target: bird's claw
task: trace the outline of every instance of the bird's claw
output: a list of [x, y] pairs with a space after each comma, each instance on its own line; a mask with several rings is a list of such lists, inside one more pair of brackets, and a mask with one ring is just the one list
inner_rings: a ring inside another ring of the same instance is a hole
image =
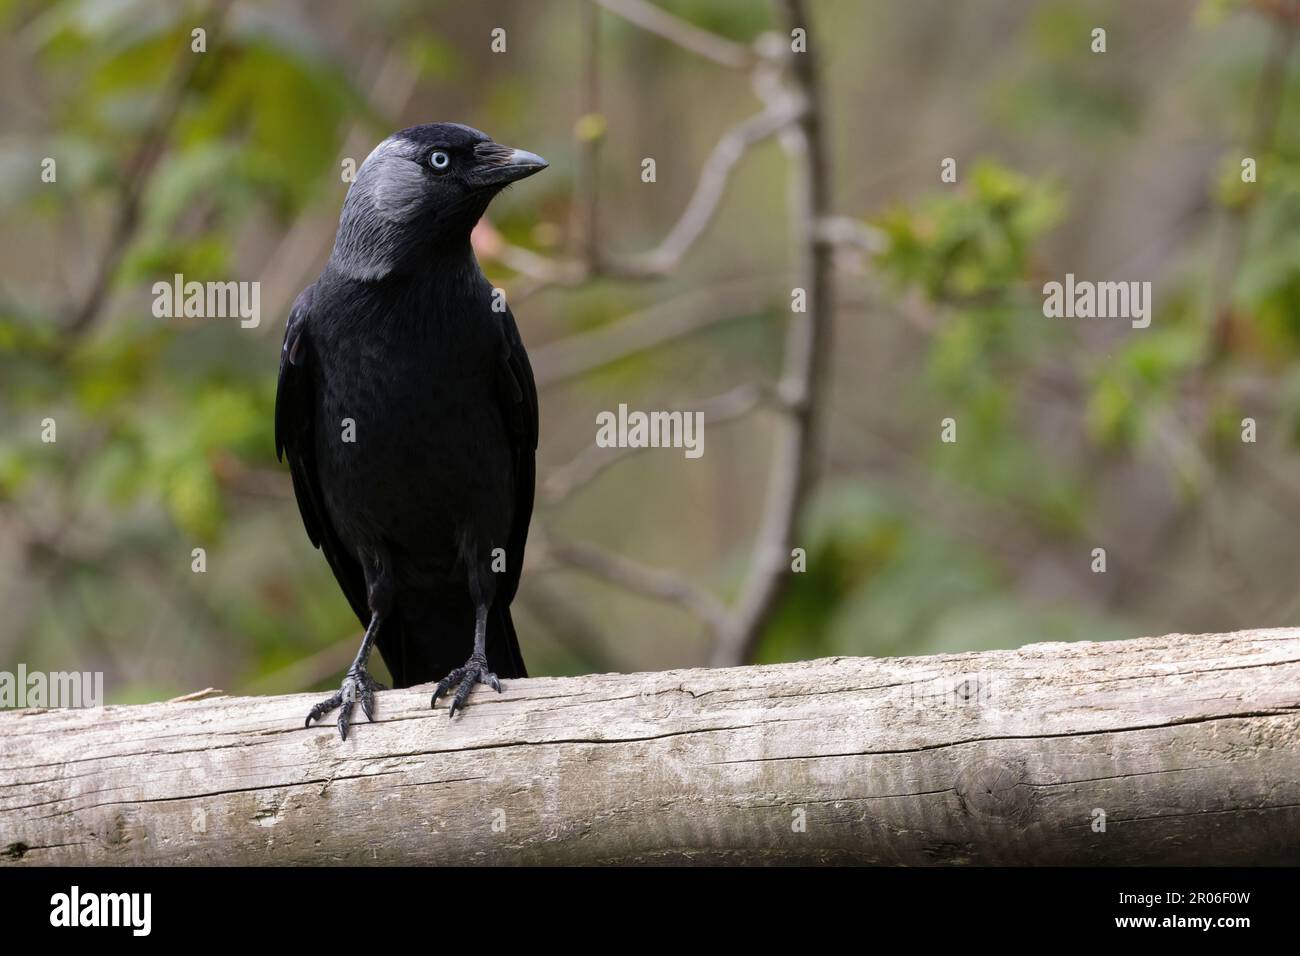
[[503, 690], [500, 681], [488, 668], [486, 659], [475, 654], [464, 666], [455, 669], [439, 682], [431, 698], [431, 708], [435, 707], [438, 699], [445, 694], [454, 685], [459, 685], [449, 708], [449, 718], [454, 716], [456, 712], [464, 707], [473, 688], [480, 683], [489, 685], [499, 693]]
[[363, 667], [350, 668], [342, 683], [340, 690], [312, 708], [305, 721], [305, 726], [310, 727], [313, 722], [325, 714], [336, 709], [340, 711], [336, 723], [341, 739], [346, 740], [348, 729], [351, 724], [351, 716], [354, 704], [359, 701], [367, 720], [374, 721], [374, 691], [387, 689], [384, 685], [373, 679]]

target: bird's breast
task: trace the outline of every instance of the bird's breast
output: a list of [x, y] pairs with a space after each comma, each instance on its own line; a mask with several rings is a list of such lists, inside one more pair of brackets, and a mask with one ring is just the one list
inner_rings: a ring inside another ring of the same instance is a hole
[[323, 380], [317, 412], [317, 447], [322, 489], [343, 537], [357, 545], [376, 538], [416, 550], [434, 564], [453, 562], [458, 539], [468, 530], [475, 539], [503, 543], [508, 533], [513, 489], [512, 455], [495, 392], [496, 356], [490, 352], [465, 349], [463, 341], [455, 351], [426, 340], [403, 342], [372, 336], [334, 344], [330, 354], [322, 357]]

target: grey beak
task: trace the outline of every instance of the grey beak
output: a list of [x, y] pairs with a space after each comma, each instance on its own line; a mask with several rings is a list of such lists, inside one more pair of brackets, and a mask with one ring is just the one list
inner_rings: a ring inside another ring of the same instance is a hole
[[513, 149], [509, 161], [510, 166], [525, 169], [524, 176], [546, 169], [549, 165], [545, 159], [534, 153], [520, 149]]
[[511, 183], [525, 178], [543, 170], [549, 165], [541, 156], [525, 150], [506, 147], [498, 147], [492, 152], [502, 156], [501, 160], [487, 163], [480, 167], [479, 178], [484, 184], [499, 185]]

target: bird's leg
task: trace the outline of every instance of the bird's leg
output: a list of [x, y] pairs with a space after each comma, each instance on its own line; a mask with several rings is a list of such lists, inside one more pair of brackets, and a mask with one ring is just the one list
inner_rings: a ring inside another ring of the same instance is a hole
[[341, 739], [346, 739], [354, 704], [359, 700], [367, 720], [374, 721], [374, 691], [386, 689], [383, 685], [373, 679], [367, 671], [367, 664], [379, 627], [381, 616], [376, 610], [372, 615], [359, 650], [344, 679], [339, 691], [313, 707], [306, 720], [306, 726], [310, 726], [314, 720], [337, 708], [340, 712], [336, 722]]
[[488, 608], [485, 603], [479, 603], [476, 608], [474, 647], [473, 652], [466, 664], [455, 669], [439, 682], [432, 696], [431, 707], [436, 706], [436, 701], [454, 685], [460, 684], [450, 704], [449, 717], [454, 717], [457, 710], [463, 708], [470, 693], [477, 683], [487, 684], [500, 693], [502, 689], [499, 679], [488, 668], [485, 645]]

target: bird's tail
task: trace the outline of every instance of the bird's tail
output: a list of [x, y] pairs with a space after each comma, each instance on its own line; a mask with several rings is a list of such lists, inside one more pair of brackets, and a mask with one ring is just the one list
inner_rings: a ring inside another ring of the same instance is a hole
[[489, 666], [498, 677], [517, 677], [522, 678], [528, 676], [508, 605], [493, 608], [489, 611], [486, 643]]
[[[393, 678], [395, 688], [440, 680], [467, 661], [473, 650], [474, 612], [467, 606], [424, 608], [417, 615], [400, 609], [381, 624], [377, 640], [378, 649]], [[486, 636], [486, 653], [489, 668], [500, 678], [526, 677], [527, 673], [509, 609], [506, 605], [489, 609]]]

